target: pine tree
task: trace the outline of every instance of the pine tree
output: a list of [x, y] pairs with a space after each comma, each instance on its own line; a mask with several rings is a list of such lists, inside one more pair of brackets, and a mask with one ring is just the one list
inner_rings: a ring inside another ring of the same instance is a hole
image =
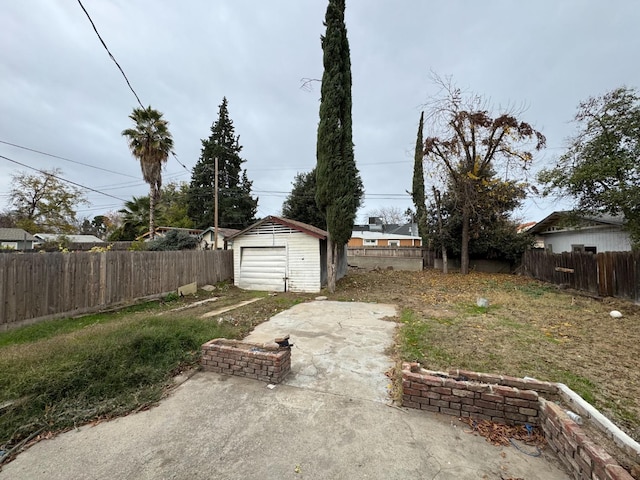
[[316, 183], [316, 172], [314, 168], [312, 171], [305, 173], [299, 173], [296, 175], [292, 190], [283, 204], [282, 211], [282, 215], [287, 218], [303, 222], [317, 227], [326, 230], [326, 222], [315, 201]]
[[416, 211], [416, 221], [418, 225], [418, 231], [424, 246], [427, 242], [426, 212], [425, 197], [424, 172], [423, 166], [424, 154], [423, 132], [424, 116], [424, 112], [421, 112], [417, 136], [414, 161], [414, 171], [412, 189], [412, 198]]
[[336, 263], [351, 235], [353, 226], [363, 193], [363, 186], [355, 163], [352, 138], [352, 106], [351, 89], [352, 83], [349, 44], [344, 20], [345, 0], [329, 0], [325, 18], [326, 34], [321, 39], [324, 70], [321, 89], [320, 119], [317, 140], [317, 160], [316, 177], [317, 181], [316, 200], [319, 208], [325, 215], [329, 236], [327, 257], [328, 273], [328, 287], [331, 292], [335, 291], [336, 271]]
[[202, 141], [201, 155], [193, 170], [189, 191], [187, 213], [193, 221], [196, 228], [206, 228], [214, 225], [215, 160], [218, 156], [219, 190], [219, 226], [224, 227], [241, 229], [250, 225], [255, 221], [258, 199], [251, 196], [252, 182], [247, 178], [246, 170], [242, 170], [242, 164], [246, 161], [240, 157], [242, 147], [239, 143], [239, 136], [235, 135], [233, 123], [229, 116], [227, 99], [223, 98], [219, 111], [218, 118], [211, 127], [211, 134], [208, 139]]

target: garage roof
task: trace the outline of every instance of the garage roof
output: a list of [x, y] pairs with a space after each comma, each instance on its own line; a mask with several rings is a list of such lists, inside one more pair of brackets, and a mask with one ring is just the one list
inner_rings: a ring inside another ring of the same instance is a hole
[[245, 229], [229, 237], [228, 240], [232, 240], [237, 237], [241, 236], [247, 232], [256, 228], [266, 223], [276, 223], [294, 229], [318, 239], [326, 239], [328, 235], [326, 231], [308, 224], [294, 220], [275, 216], [268, 216]]

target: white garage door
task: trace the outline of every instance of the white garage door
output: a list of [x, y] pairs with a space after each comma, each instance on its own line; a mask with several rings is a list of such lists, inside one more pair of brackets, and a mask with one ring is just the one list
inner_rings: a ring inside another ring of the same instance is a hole
[[268, 291], [285, 291], [286, 263], [286, 251], [285, 247], [242, 247], [241, 252], [240, 277], [238, 286], [244, 289]]

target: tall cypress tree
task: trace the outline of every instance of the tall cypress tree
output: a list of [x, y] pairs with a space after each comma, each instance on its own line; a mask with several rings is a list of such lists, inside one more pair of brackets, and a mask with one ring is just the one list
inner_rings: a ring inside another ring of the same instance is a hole
[[319, 208], [325, 215], [329, 237], [327, 257], [328, 271], [328, 287], [331, 292], [335, 291], [336, 271], [336, 263], [350, 237], [363, 194], [363, 186], [355, 163], [352, 136], [352, 105], [351, 90], [352, 82], [349, 45], [344, 20], [345, 0], [329, 0], [325, 18], [326, 34], [321, 38], [324, 70], [321, 89], [320, 119], [318, 128], [316, 177], [317, 181], [316, 200]]
[[229, 116], [227, 99], [223, 98], [219, 111], [218, 118], [211, 127], [211, 134], [208, 139], [202, 141], [201, 155], [193, 170], [189, 190], [187, 214], [193, 221], [196, 228], [206, 228], [214, 225], [215, 163], [216, 156], [218, 157], [219, 187], [219, 226], [224, 227], [241, 229], [250, 225], [255, 221], [258, 199], [251, 196], [252, 182], [248, 180], [246, 170], [242, 170], [242, 164], [246, 161], [240, 157], [242, 147], [239, 143], [239, 136], [235, 135], [233, 123]]
[[414, 168], [412, 190], [412, 198], [416, 211], [416, 221], [418, 225], [418, 231], [424, 245], [426, 245], [427, 227], [425, 196], [424, 173], [423, 165], [424, 155], [423, 127], [424, 123], [424, 112], [421, 112], [417, 136], [414, 161]]

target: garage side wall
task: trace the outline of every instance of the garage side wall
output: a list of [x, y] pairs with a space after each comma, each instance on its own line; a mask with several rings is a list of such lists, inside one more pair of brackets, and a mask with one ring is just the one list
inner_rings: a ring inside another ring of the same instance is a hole
[[[234, 255], [234, 285], [244, 288], [251, 289], [251, 286], [241, 280], [241, 262], [242, 248], [253, 247], [285, 247], [287, 259], [286, 271], [287, 281], [286, 290], [294, 292], [319, 292], [321, 288], [320, 253], [319, 240], [301, 232], [289, 232], [291, 233], [255, 234], [243, 235], [234, 239], [233, 245]], [[284, 281], [281, 289], [284, 290]]]

